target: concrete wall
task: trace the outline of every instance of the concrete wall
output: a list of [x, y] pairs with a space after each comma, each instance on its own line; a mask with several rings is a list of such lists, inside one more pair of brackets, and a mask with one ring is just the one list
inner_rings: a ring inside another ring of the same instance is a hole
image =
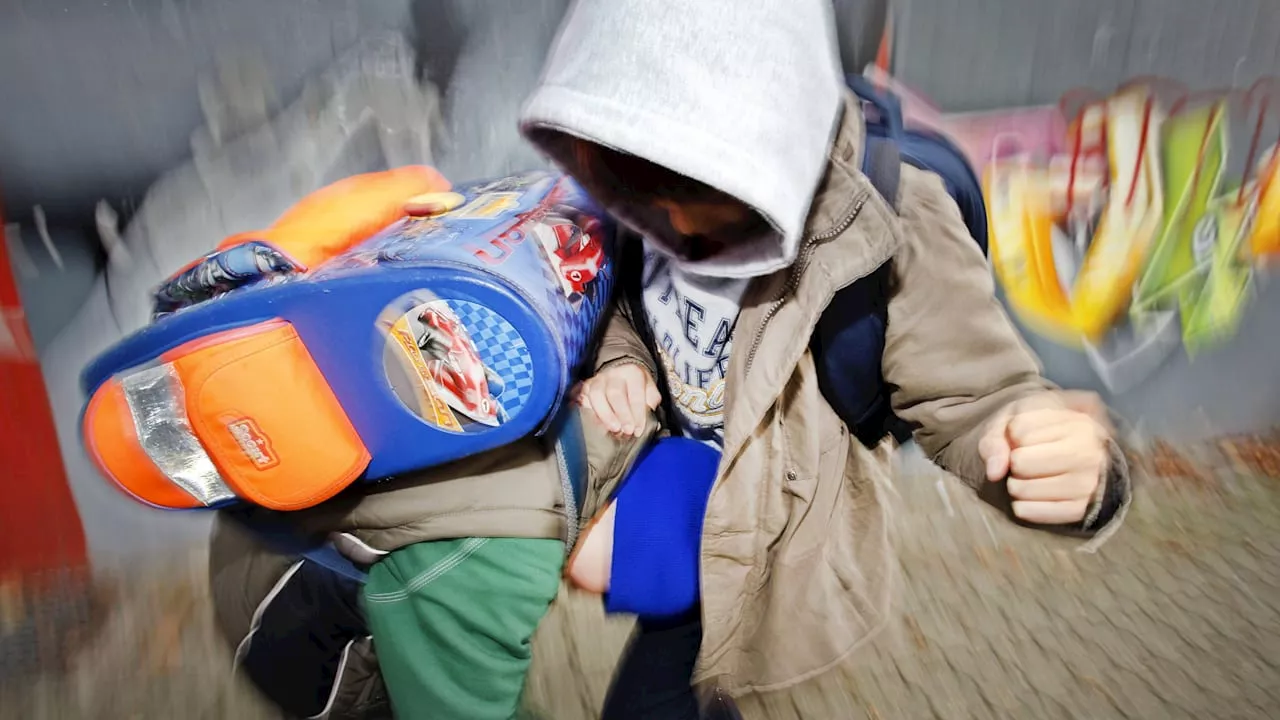
[[365, 31], [406, 25], [406, 0], [293, 0], [289, 2], [169, 0], [0, 0], [0, 193], [10, 220], [22, 218], [34, 203], [42, 203], [52, 218], [84, 217], [101, 196], [116, 203], [138, 196], [158, 173], [190, 155], [189, 134], [203, 122], [196, 88], [199, 75], [210, 71], [219, 55], [250, 55], [259, 58], [284, 98], [299, 92], [303, 77], [327, 65]]
[[1077, 85], [1107, 91], [1124, 79], [1147, 75], [1169, 76], [1197, 88], [1248, 85], [1259, 77], [1280, 72], [1280, 2], [1266, 0], [898, 0], [898, 35], [895, 59], [897, 72], [948, 111], [963, 111], [1052, 102]]
[[[517, 141], [514, 125], [515, 110], [534, 79], [568, 0], [291, 0], [284, 2], [241, 0], [0, 0], [0, 199], [11, 222], [28, 216], [32, 204], [41, 203], [52, 219], [66, 221], [87, 219], [94, 202], [103, 197], [119, 205], [139, 197], [153, 178], [189, 155], [189, 134], [203, 121], [195, 85], [220, 57], [245, 57], [261, 61], [284, 101], [296, 94], [305, 76], [327, 65], [363, 33], [399, 27], [414, 36], [429, 76], [443, 89], [451, 127], [443, 161], [445, 171], [473, 178], [536, 163], [537, 158]], [[883, 0], [836, 0], [849, 69], [860, 67], [873, 52], [883, 11]]]

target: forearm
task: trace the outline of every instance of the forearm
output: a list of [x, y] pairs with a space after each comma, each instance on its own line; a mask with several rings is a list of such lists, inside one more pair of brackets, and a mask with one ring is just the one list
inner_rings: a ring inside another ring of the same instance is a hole
[[596, 356], [594, 369], [597, 373], [607, 367], [628, 362], [639, 364], [646, 368], [652, 374], [656, 373], [655, 362], [632, 323], [632, 319], [624, 303], [620, 299], [615, 302], [607, 320]]

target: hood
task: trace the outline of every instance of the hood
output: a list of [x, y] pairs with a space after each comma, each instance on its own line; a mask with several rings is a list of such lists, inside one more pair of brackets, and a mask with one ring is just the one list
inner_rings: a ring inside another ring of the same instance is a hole
[[[843, 84], [829, 0], [579, 0], [571, 7], [548, 57], [541, 81], [524, 108], [520, 124], [527, 137], [571, 175], [576, 171], [567, 135], [632, 154], [711, 186], [746, 203], [766, 219], [775, 231], [766, 237], [746, 238], [713, 257], [695, 261], [676, 259], [687, 272], [718, 277], [753, 277], [786, 268], [795, 258], [809, 207], [826, 166], [828, 150], [840, 113]], [[620, 219], [651, 239], [656, 249], [664, 250], [660, 231], [633, 212], [611, 206]]]

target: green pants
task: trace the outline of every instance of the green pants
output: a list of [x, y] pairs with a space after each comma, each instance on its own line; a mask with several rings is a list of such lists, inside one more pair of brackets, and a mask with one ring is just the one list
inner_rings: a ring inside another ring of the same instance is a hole
[[557, 593], [565, 554], [561, 540], [467, 538], [414, 544], [392, 553], [372, 567], [364, 593], [365, 608], [381, 670], [397, 718], [430, 718], [434, 720], [508, 720], [516, 715], [531, 659], [531, 637]]

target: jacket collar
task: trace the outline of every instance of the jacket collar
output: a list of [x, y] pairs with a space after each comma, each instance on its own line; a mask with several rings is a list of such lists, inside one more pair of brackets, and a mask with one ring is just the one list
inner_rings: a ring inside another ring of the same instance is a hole
[[816, 191], [805, 225], [805, 236], [829, 233], [842, 218], [845, 201], [859, 189], [858, 177], [864, 152], [865, 134], [864, 116], [860, 103], [852, 93], [847, 93], [843, 102], [841, 118], [836, 127], [835, 136], [829, 150], [827, 167]]
[[[814, 290], [834, 292], [869, 273], [888, 259], [898, 247], [900, 235], [894, 211], [861, 170], [865, 146], [865, 123], [861, 103], [852, 92], [846, 92], [842, 119], [830, 151], [827, 169], [816, 193], [806, 224], [804, 240], [815, 242], [814, 256], [808, 268], [798, 268], [811, 279], [816, 269], [830, 287], [813, 287]], [[828, 297], [823, 297], [823, 308]]]

